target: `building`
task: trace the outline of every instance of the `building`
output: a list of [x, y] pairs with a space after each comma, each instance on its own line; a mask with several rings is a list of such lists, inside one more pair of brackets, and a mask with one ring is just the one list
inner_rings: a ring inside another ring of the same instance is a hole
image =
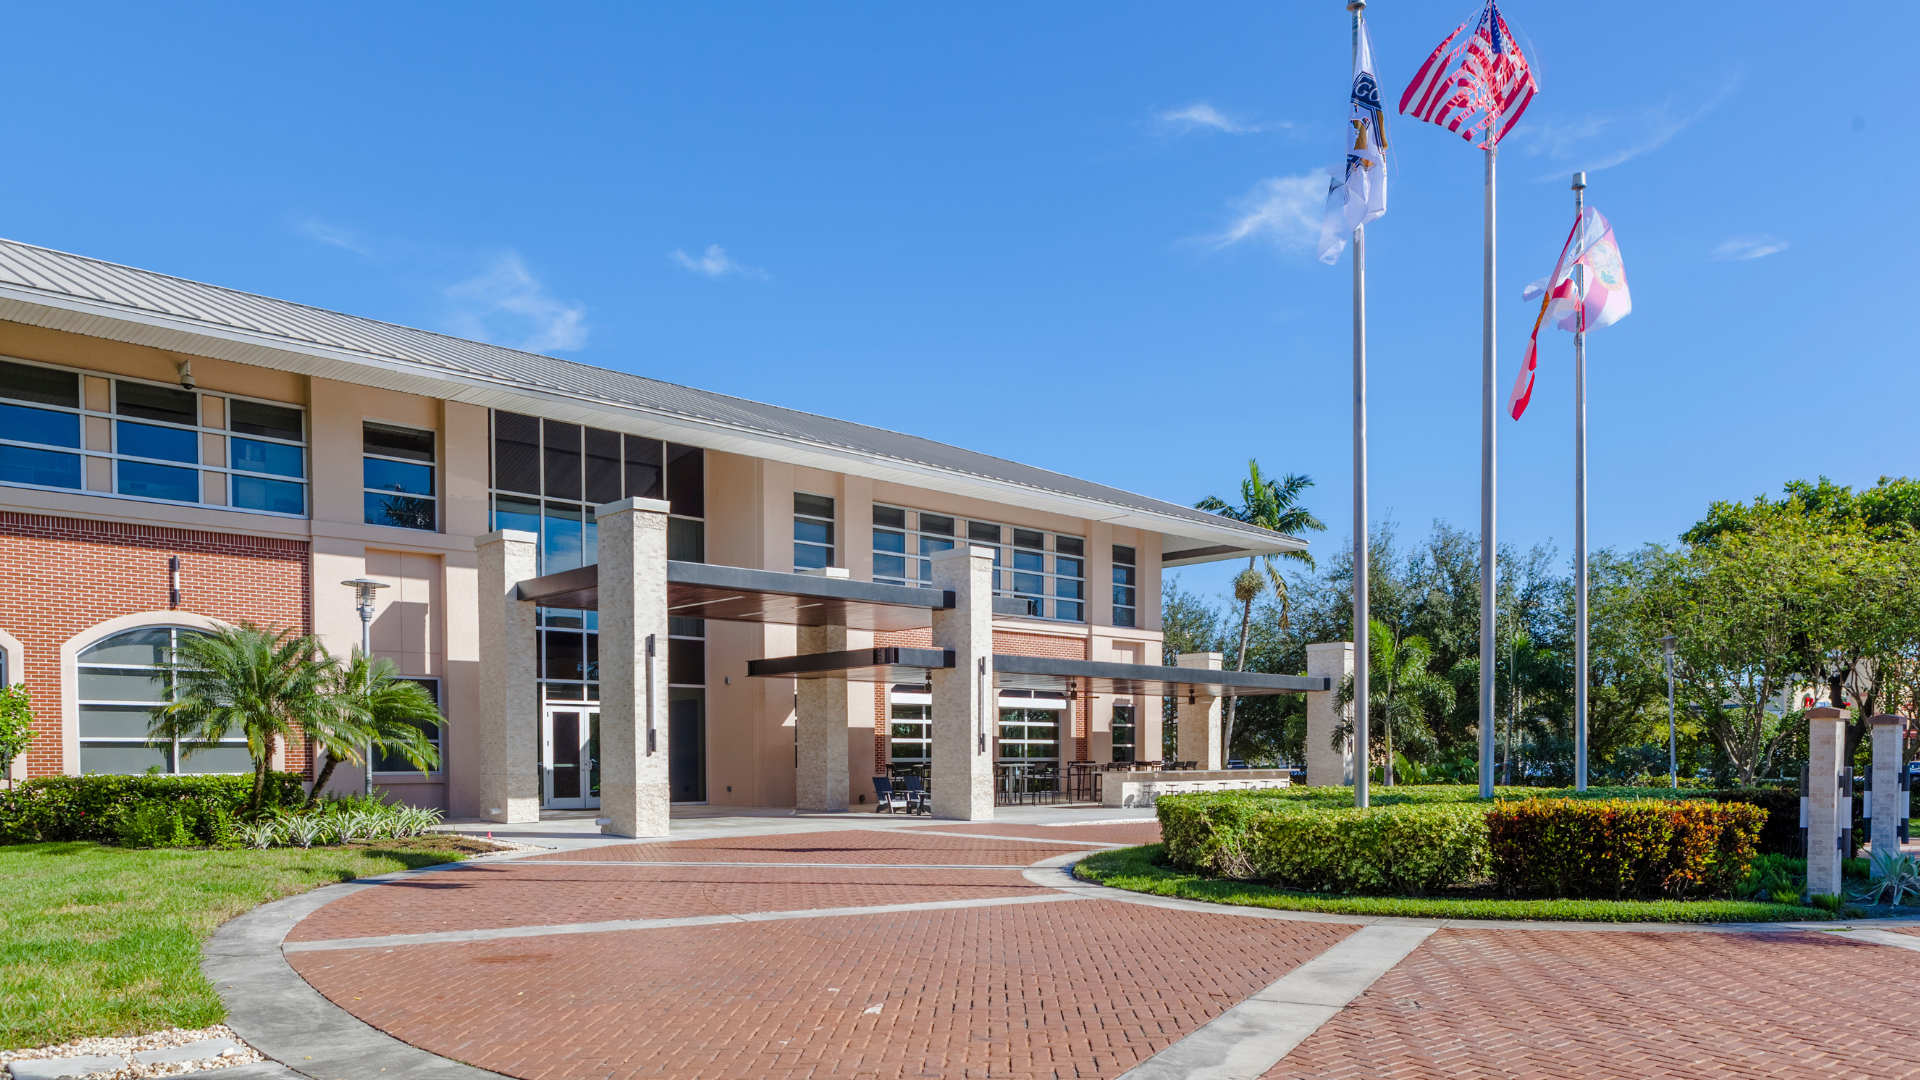
[[[176, 635], [239, 620], [312, 632], [340, 656], [360, 641], [351, 578], [378, 579], [372, 649], [433, 688], [444, 712], [442, 769], [430, 776], [378, 761], [374, 781], [398, 798], [468, 816], [482, 812], [482, 676], [508, 659], [534, 666], [538, 700], [505, 721], [539, 749], [522, 767], [548, 808], [593, 806], [602, 654], [594, 609], [540, 606], [528, 657], [482, 656], [481, 552], [475, 543], [500, 530], [532, 534], [533, 573], [546, 577], [598, 563], [600, 507], [634, 498], [663, 508], [669, 559], [833, 580], [925, 587], [941, 550], [977, 547], [993, 564], [992, 651], [1085, 662], [1159, 665], [1160, 576], [1167, 567], [1297, 548], [1304, 542], [1159, 500], [907, 435], [0, 240], [0, 548], [9, 581], [0, 594], [0, 680], [26, 683], [33, 695], [37, 737], [13, 775], [241, 771], [244, 745], [184, 754], [146, 744], [146, 707], [164, 691], [151, 669]], [[747, 807], [796, 804], [796, 681], [747, 675], [748, 661], [794, 654], [803, 631], [791, 625], [674, 616], [666, 627], [664, 708], [670, 733], [672, 799]], [[997, 690], [998, 760], [1032, 763], [1160, 757], [1160, 700], [1091, 691]], [[843, 699], [849, 803], [871, 800], [870, 775], [930, 759], [933, 706], [928, 684], [893, 682], [891, 669], [852, 678]], [[845, 649], [928, 646], [926, 627], [846, 631]], [[285, 747], [284, 768], [310, 770], [308, 747]], [[342, 765], [334, 785], [357, 790], [363, 776]]]

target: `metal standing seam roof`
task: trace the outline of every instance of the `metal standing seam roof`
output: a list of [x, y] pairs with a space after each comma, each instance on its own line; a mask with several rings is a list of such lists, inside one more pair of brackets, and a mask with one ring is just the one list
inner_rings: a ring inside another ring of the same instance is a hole
[[[1005, 485], [1097, 503], [1163, 520], [1162, 531], [1213, 539], [1214, 545], [1178, 549], [1197, 557], [1305, 548], [1305, 541], [1169, 502], [924, 438], [574, 362], [280, 300], [0, 238], [0, 318], [135, 341], [134, 336], [106, 333], [98, 318], [130, 318], [152, 325], [156, 316], [170, 327], [233, 339], [236, 334], [281, 351], [366, 362], [440, 377], [445, 398], [447, 379], [528, 395], [523, 408], [539, 414], [541, 403], [559, 397], [700, 423], [751, 437], [756, 434]], [[63, 318], [34, 317], [47, 307], [62, 309]], [[1218, 543], [1224, 534], [1245, 547]], [[512, 409], [493, 395], [488, 403]], [[94, 317], [74, 321], [73, 311]]]

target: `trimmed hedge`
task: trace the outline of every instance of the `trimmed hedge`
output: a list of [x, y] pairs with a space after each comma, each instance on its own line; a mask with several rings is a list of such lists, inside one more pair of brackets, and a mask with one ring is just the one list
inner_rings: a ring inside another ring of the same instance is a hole
[[[1486, 874], [1491, 845], [1485, 814], [1498, 800], [1511, 804], [1541, 800], [1667, 804], [1675, 794], [1667, 789], [1633, 788], [1591, 789], [1587, 792], [1519, 787], [1497, 788], [1495, 800], [1481, 800], [1477, 787], [1466, 785], [1413, 785], [1374, 789], [1367, 811], [1352, 808], [1352, 788], [1293, 788], [1164, 796], [1155, 803], [1169, 862], [1180, 869], [1217, 877], [1267, 881], [1300, 890], [1419, 894]], [[1732, 791], [1681, 791], [1677, 805], [1748, 804], [1738, 816], [1760, 838], [1798, 844], [1798, 794], [1764, 789]], [[1713, 874], [1707, 887], [1724, 896], [1739, 875], [1728, 878]]]
[[[95, 775], [78, 777], [45, 777], [24, 781], [13, 791], [0, 791], [0, 844], [51, 841], [92, 841], [130, 846], [232, 845], [233, 822], [242, 816], [252, 790], [253, 776], [212, 776]], [[266, 807], [298, 806], [305, 796], [302, 777], [291, 773], [271, 773], [266, 792]]]
[[1718, 803], [1694, 799], [1673, 801], [1538, 799], [1513, 802], [1499, 801], [1484, 813], [1495, 882], [1508, 894], [1590, 899], [1651, 899], [1730, 894], [1754, 858], [1768, 812], [1746, 803]]

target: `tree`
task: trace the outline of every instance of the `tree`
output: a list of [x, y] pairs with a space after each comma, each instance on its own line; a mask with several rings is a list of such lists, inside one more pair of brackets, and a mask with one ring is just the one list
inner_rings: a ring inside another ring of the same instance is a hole
[[177, 652], [163, 665], [172, 684], [171, 700], [150, 712], [149, 739], [156, 746], [179, 740], [188, 751], [209, 747], [236, 731], [245, 735], [255, 780], [247, 809], [256, 814], [263, 806], [271, 763], [280, 744], [302, 731], [327, 730], [335, 725], [338, 708], [331, 694], [335, 666], [314, 638], [287, 629], [275, 632], [245, 622], [204, 633], [182, 634]]
[[363, 763], [368, 746], [399, 755], [424, 772], [440, 765], [439, 751], [425, 734], [425, 726], [445, 722], [431, 696], [419, 682], [399, 677], [390, 659], [370, 659], [355, 649], [348, 663], [334, 665], [329, 691], [336, 706], [318, 726], [308, 728], [308, 733], [325, 753], [325, 761], [312, 786], [307, 803], [317, 802], [339, 762]]
[[23, 682], [6, 687], [0, 687], [0, 776], [6, 776], [12, 787], [11, 772], [12, 763], [29, 747], [33, 737], [30, 695]]
[[[1314, 482], [1303, 474], [1290, 474], [1278, 481], [1263, 477], [1256, 460], [1248, 460], [1249, 475], [1241, 481], [1240, 504], [1233, 505], [1213, 495], [1196, 502], [1195, 507], [1268, 530], [1292, 536], [1308, 530], [1324, 531], [1326, 526], [1298, 502], [1301, 496]], [[1283, 628], [1289, 619], [1287, 582], [1278, 569], [1276, 559], [1287, 558], [1314, 567], [1313, 557], [1304, 550], [1293, 550], [1280, 555], [1250, 556], [1247, 568], [1233, 579], [1234, 599], [1241, 605], [1238, 655], [1235, 670], [1244, 671], [1253, 603], [1270, 590], [1279, 604], [1279, 617]], [[1231, 746], [1236, 717], [1238, 696], [1230, 697], [1223, 727], [1222, 747]]]
[[[1370, 619], [1369, 651], [1370, 669], [1369, 719], [1381, 732], [1382, 777], [1386, 787], [1394, 784], [1394, 736], [1396, 725], [1415, 753], [1431, 752], [1434, 742], [1428, 718], [1451, 711], [1455, 703], [1454, 687], [1447, 680], [1427, 670], [1433, 653], [1426, 639], [1417, 635], [1406, 636], [1380, 619]], [[1335, 700], [1342, 708], [1352, 703], [1355, 693], [1353, 675], [1346, 676]], [[1336, 743], [1352, 735], [1352, 721], [1343, 721], [1335, 735]]]

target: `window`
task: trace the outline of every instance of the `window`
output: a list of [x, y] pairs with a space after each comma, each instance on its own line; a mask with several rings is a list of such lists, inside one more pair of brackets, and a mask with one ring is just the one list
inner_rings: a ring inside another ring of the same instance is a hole
[[368, 524], [428, 531], [437, 530], [437, 492], [435, 470], [435, 433], [368, 421], [363, 424], [363, 454], [364, 520]]
[[834, 500], [828, 497], [795, 492], [794, 498], [794, 567], [795, 571], [834, 566]]
[[154, 772], [166, 774], [246, 773], [253, 767], [243, 732], [232, 730], [216, 745], [194, 749], [177, 742], [159, 746], [148, 746], [150, 709], [172, 699], [171, 677], [162, 668], [170, 660], [182, 636], [197, 633], [193, 629], [159, 626], [122, 632], [86, 648], [79, 657], [77, 702], [82, 774], [136, 774]]
[[931, 685], [902, 684], [891, 687], [889, 706], [889, 761], [897, 765], [929, 765], [931, 761]]
[[1134, 707], [1130, 705], [1114, 705], [1112, 709], [1111, 731], [1112, 741], [1112, 761], [1119, 763], [1129, 763], [1135, 761], [1135, 718]]
[[1112, 625], [1119, 627], [1136, 627], [1137, 604], [1136, 599], [1136, 555], [1134, 547], [1114, 545], [1112, 549]]
[[[999, 761], [1008, 764], [1058, 761], [1060, 757], [1060, 716], [1068, 706], [1064, 695], [1040, 691], [1001, 690], [999, 694]], [[1032, 698], [1030, 706], [1023, 699]]]
[[886, 583], [931, 585], [931, 555], [963, 542], [993, 549], [994, 594], [1027, 600], [1029, 617], [1073, 621], [1085, 621], [1085, 541], [1081, 538], [876, 504], [873, 508], [873, 580]]
[[9, 360], [0, 360], [0, 484], [73, 490], [135, 499], [190, 503], [287, 516], [305, 516], [307, 509], [304, 409], [290, 406]]
[[[376, 773], [406, 773], [423, 775], [404, 755], [376, 747], [374, 769]], [[426, 690], [436, 706], [441, 706], [440, 682], [438, 678], [410, 677], [405, 680], [419, 684]], [[419, 725], [424, 731], [433, 747], [438, 751], [442, 748], [440, 724], [424, 723]], [[444, 757], [440, 768], [445, 769]]]

